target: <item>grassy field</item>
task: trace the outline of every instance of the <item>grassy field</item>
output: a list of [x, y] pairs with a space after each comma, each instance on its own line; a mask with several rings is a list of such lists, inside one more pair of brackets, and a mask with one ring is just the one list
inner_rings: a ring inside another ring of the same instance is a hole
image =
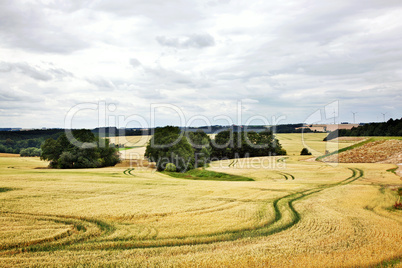
[[[391, 164], [342, 164], [332, 166], [319, 162], [298, 161], [303, 157], [290, 155], [285, 157], [264, 157], [214, 162], [208, 170], [251, 178], [254, 181], [216, 181], [186, 178], [176, 178], [148, 169], [117, 167], [97, 169], [59, 170], [46, 169], [47, 163], [36, 158], [0, 157], [0, 266], [7, 267], [44, 265], [42, 266], [98, 266], [102, 265], [168, 267], [274, 266], [278, 267], [295, 266], [352, 266], [401, 265], [402, 255], [402, 211], [391, 209], [397, 198], [395, 187], [402, 187], [401, 178], [388, 170], [396, 167]], [[294, 134], [281, 134], [279, 138], [288, 152], [300, 153], [301, 137]], [[318, 151], [326, 148], [315, 135], [308, 138], [309, 143]]]

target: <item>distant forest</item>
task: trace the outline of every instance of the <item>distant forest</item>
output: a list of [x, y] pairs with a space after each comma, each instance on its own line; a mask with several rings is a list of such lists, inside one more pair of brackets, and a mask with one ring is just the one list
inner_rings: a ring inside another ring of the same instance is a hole
[[[18, 154], [24, 149], [31, 148], [35, 148], [40, 149], [41, 144], [47, 139], [50, 138], [57, 139], [63, 132], [64, 134], [64, 129], [50, 129], [46, 130], [40, 130], [18, 131], [0, 131], [0, 153], [13, 153]], [[23, 152], [25, 153], [29, 151], [33, 151], [32, 149], [30, 150], [24, 150]]]
[[[305, 125], [301, 123], [296, 124], [286, 124], [273, 126], [253, 125], [243, 126], [245, 125], [235, 125], [227, 126], [215, 125], [211, 126], [191, 127], [180, 127], [181, 131], [194, 132], [201, 130], [207, 134], [215, 134], [226, 130], [230, 130], [234, 132], [241, 132], [248, 131], [261, 132], [270, 131], [274, 133], [298, 133], [317, 132], [311, 130], [308, 128], [300, 129]], [[106, 128], [96, 128], [91, 131], [95, 134], [104, 133], [106, 137], [121, 136], [131, 136], [152, 135], [155, 130], [162, 127], [158, 127], [154, 129], [141, 129], [137, 128], [131, 129], [119, 129], [115, 127], [108, 127]]]
[[307, 128], [302, 129], [301, 127], [305, 126], [306, 125], [299, 123], [301, 124], [288, 124], [273, 126], [269, 127], [268, 129], [274, 133], [301, 133], [318, 132], [316, 131], [312, 131], [311, 129]]
[[386, 122], [382, 123], [373, 123], [367, 124], [357, 127], [355, 127], [349, 130], [344, 129], [340, 129], [332, 132], [328, 134], [324, 141], [333, 139], [338, 137], [349, 136], [402, 136], [402, 118], [395, 120], [391, 119]]

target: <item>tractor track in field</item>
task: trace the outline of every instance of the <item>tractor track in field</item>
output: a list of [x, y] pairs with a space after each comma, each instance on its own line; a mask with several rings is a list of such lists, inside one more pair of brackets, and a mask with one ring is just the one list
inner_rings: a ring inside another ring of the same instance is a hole
[[[124, 238], [107, 240], [107, 236], [113, 233], [117, 229], [112, 225], [99, 220], [68, 216], [15, 213], [16, 214], [34, 217], [42, 217], [47, 218], [52, 221], [59, 221], [69, 225], [73, 226], [72, 230], [64, 235], [50, 239], [43, 239], [32, 244], [28, 245], [14, 245], [7, 249], [0, 250], [0, 254], [14, 253], [30, 251], [53, 251], [61, 249], [76, 250], [80, 250], [84, 247], [86, 250], [95, 249], [124, 249], [143, 248], [170, 247], [188, 245], [208, 244], [262, 236], [268, 236], [288, 229], [298, 223], [301, 219], [300, 215], [292, 204], [297, 201], [329, 188], [348, 184], [355, 181], [363, 176], [363, 170], [356, 168], [349, 168], [352, 172], [351, 176], [340, 182], [334, 184], [322, 185], [316, 188], [301, 191], [278, 198], [271, 203], [267, 201], [265, 206], [273, 206], [275, 213], [274, 219], [268, 220], [252, 227], [201, 235], [165, 238], [158, 238], [158, 230], [149, 225], [147, 236], [136, 240]], [[132, 169], [126, 169], [123, 174], [135, 176], [131, 173]], [[1, 212], [4, 213], [12, 216], [13, 212]], [[290, 178], [294, 178], [292, 175], [285, 173]], [[102, 240], [97, 239], [103, 236]], [[152, 237], [148, 240], [146, 237]]]
[[131, 173], [131, 172], [136, 169], [133, 168], [129, 168], [125, 170], [122, 172], [126, 175], [128, 175], [135, 176], [135, 175]]
[[[118, 242], [107, 242], [102, 245], [92, 245], [97, 249], [121, 249], [144, 248], [179, 246], [187, 245], [208, 244], [218, 242], [233, 241], [239, 239], [271, 235], [288, 229], [297, 223], [301, 220], [300, 214], [296, 210], [292, 203], [329, 188], [348, 184], [362, 177], [364, 172], [360, 169], [354, 168], [349, 168], [352, 172], [351, 176], [344, 180], [335, 184], [325, 185], [312, 189], [310, 189], [284, 196], [275, 200], [272, 205], [273, 205], [275, 211], [275, 215], [274, 219], [263, 223], [258, 226], [254, 226], [250, 228], [246, 228], [222, 232], [212, 233], [205, 235], [201, 235], [181, 237], [175, 237], [160, 239], [156, 238], [151, 240], [139, 240], [135, 241], [122, 239]], [[91, 247], [89, 240], [86, 244], [86, 246]]]
[[115, 231], [113, 226], [99, 220], [73, 216], [40, 214], [13, 212], [0, 212], [0, 216], [27, 219], [65, 224], [68, 230], [55, 235], [21, 242], [7, 243], [0, 244], [0, 255], [26, 252], [30, 252], [54, 250], [58, 250], [67, 246], [88, 240], [101, 236], [108, 235]]
[[285, 178], [285, 180], [291, 179], [294, 180], [295, 178], [292, 174], [283, 172], [277, 171], [277, 173]]

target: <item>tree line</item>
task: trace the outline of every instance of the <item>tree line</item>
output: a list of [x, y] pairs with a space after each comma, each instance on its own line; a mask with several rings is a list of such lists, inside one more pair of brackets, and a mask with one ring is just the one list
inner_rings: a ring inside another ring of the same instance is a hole
[[215, 160], [274, 155], [284, 155], [287, 154], [271, 131], [259, 132], [235, 132], [231, 130], [225, 130], [218, 133], [213, 140], [203, 131], [189, 132], [183, 132], [180, 128], [171, 126], [161, 128], [156, 128], [153, 135], [146, 148], [145, 156], [151, 161], [156, 163], [156, 167], [160, 171], [167, 169], [170, 171], [174, 170], [179, 172], [183, 172], [195, 168], [207, 166], [209, 162]]
[[46, 139], [51, 138], [57, 139], [64, 131], [63, 129], [51, 129], [47, 130], [40, 130], [18, 131], [0, 131], [0, 153], [7, 153], [22, 154], [25, 156], [30, 156], [31, 153], [36, 156], [38, 153], [38, 151], [33, 149], [35, 148], [39, 150], [42, 144]]
[[324, 141], [333, 139], [338, 137], [347, 136], [402, 136], [402, 118], [400, 119], [390, 119], [386, 122], [382, 123], [371, 123], [356, 127], [354, 127], [350, 130], [342, 129], [337, 130], [330, 133], [328, 135], [324, 140]]

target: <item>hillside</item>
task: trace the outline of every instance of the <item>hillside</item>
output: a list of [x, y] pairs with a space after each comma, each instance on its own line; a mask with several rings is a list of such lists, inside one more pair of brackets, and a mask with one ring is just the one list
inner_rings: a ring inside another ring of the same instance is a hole
[[327, 162], [352, 163], [393, 163], [397, 164], [402, 162], [402, 140], [397, 140], [391, 139], [389, 140], [379, 140], [366, 143], [361, 146], [348, 150], [340, 152], [339, 154], [333, 154], [321, 159], [322, 161]]

